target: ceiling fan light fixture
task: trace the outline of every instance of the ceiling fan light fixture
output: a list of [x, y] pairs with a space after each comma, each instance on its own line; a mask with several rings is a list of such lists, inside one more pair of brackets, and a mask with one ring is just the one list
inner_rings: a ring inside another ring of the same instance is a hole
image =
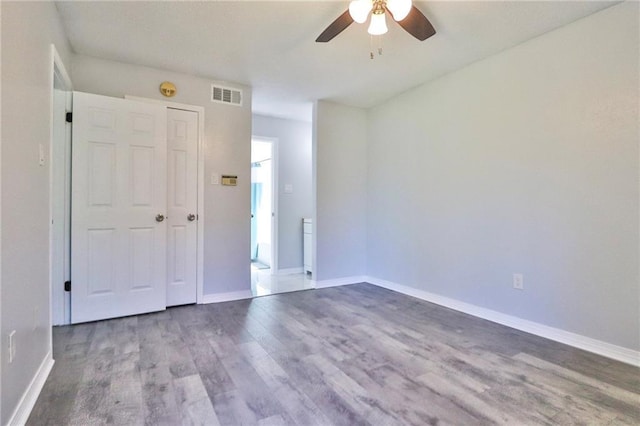
[[373, 0], [352, 0], [349, 5], [349, 13], [355, 22], [359, 23], [363, 23], [367, 20], [369, 13], [373, 7]]
[[396, 21], [400, 21], [407, 17], [407, 16], [411, 10], [412, 6], [412, 0], [388, 0], [386, 5]]
[[381, 35], [387, 33], [388, 29], [386, 24], [385, 13], [372, 13], [370, 25], [368, 29], [368, 33], [372, 35]]
[[356, 21], [364, 23], [370, 14], [371, 21], [367, 32], [372, 35], [382, 35], [388, 32], [385, 15], [386, 11], [392, 15], [394, 20], [398, 21], [399, 26], [419, 41], [423, 41], [436, 34], [434, 27], [420, 10], [412, 4], [412, 0], [354, 0], [349, 4], [349, 8], [336, 19], [317, 37], [316, 42], [325, 43], [330, 41]]

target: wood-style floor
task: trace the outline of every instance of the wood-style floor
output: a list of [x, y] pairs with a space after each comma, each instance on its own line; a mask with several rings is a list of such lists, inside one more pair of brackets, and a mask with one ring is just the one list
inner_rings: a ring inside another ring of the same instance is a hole
[[180, 307], [158, 313], [53, 329], [55, 366], [28, 421], [30, 425], [146, 424], [151, 425], [214, 424], [229, 425], [420, 425], [539, 424], [640, 425], [640, 369], [367, 284], [355, 285], [285, 294], [228, 303]]

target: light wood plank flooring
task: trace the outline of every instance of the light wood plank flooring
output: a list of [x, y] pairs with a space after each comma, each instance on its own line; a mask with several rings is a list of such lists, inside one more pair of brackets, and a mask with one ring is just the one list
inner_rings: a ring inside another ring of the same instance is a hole
[[204, 424], [209, 425], [424, 425], [539, 424], [640, 425], [640, 369], [367, 284], [355, 285], [285, 294], [228, 303], [180, 307], [157, 313], [54, 329], [54, 356], [57, 361], [29, 420], [29, 425], [145, 424], [150, 425]]

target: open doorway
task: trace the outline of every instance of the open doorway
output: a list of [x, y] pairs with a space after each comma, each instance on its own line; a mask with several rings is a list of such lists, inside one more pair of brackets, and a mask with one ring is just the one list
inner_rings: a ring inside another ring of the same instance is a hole
[[[271, 249], [275, 252], [269, 269], [251, 268], [251, 289], [254, 296], [258, 296], [310, 289], [314, 284], [311, 274], [305, 273], [305, 269], [311, 271], [313, 266], [309, 260], [311, 251], [308, 243], [306, 254], [304, 240], [312, 235], [304, 232], [309, 226], [302, 226], [312, 218], [314, 207], [312, 131], [312, 122], [257, 114], [252, 115], [252, 128], [253, 140], [264, 142], [271, 142], [271, 157], [266, 146], [267, 155], [258, 155], [258, 149], [254, 149], [252, 174], [256, 179], [265, 167], [271, 165], [272, 173], [272, 214], [272, 242]], [[257, 203], [254, 203], [252, 213], [254, 217], [251, 222], [254, 234], [251, 243], [251, 251], [253, 260], [259, 258], [259, 243], [257, 234], [260, 230], [257, 214]], [[257, 199], [257, 191], [263, 190], [252, 184], [254, 191], [252, 195]], [[270, 157], [272, 161], [261, 161]], [[266, 196], [263, 191], [262, 198]]]
[[259, 138], [253, 138], [251, 154], [251, 251], [250, 255], [252, 271], [262, 271], [261, 273], [271, 273], [277, 271], [276, 237], [277, 233], [275, 220], [277, 203], [276, 197], [275, 148], [275, 140]]

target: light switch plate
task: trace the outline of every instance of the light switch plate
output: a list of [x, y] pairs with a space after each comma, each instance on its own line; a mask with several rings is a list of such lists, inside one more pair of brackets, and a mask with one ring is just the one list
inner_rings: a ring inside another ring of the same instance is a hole
[[215, 173], [212, 173], [211, 176], [211, 184], [214, 185], [218, 185], [219, 183], [219, 174]]
[[291, 184], [285, 184], [284, 187], [284, 192], [287, 193], [293, 193], [293, 185]]

